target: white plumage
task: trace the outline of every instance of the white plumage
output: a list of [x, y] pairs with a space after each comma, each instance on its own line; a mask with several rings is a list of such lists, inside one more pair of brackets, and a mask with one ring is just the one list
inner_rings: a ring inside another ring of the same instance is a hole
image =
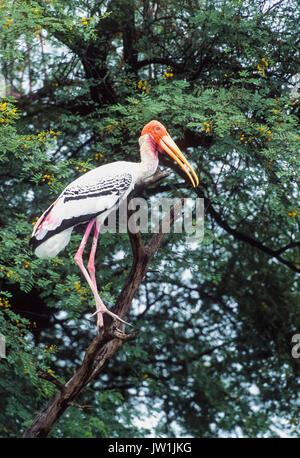
[[33, 231], [31, 241], [35, 254], [41, 258], [48, 259], [55, 256], [66, 247], [69, 242], [73, 228], [77, 225], [87, 222], [96, 217], [99, 222], [103, 223], [109, 213], [113, 210], [126, 198], [133, 188], [138, 178], [139, 166], [141, 164], [124, 162], [117, 162], [99, 167], [86, 173], [68, 185], [58, 198], [43, 214], [37, 222]]

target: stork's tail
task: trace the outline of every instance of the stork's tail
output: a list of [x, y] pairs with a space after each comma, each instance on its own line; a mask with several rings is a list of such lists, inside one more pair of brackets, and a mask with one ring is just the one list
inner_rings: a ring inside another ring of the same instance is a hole
[[40, 258], [47, 259], [53, 258], [55, 256], [67, 246], [70, 240], [71, 235], [73, 227], [64, 230], [52, 236], [43, 242], [39, 240], [33, 235], [31, 238], [29, 243], [36, 256]]

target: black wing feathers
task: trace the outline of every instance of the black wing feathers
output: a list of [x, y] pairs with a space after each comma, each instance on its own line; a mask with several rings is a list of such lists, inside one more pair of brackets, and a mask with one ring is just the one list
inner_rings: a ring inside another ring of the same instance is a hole
[[[133, 178], [130, 173], [125, 173], [115, 176], [101, 177], [95, 184], [70, 185], [65, 189], [59, 197], [45, 212], [35, 228], [29, 243], [34, 251], [38, 246], [56, 234], [76, 225], [87, 222], [108, 210], [115, 208], [119, 203], [122, 197], [131, 186]], [[82, 201], [82, 204], [77, 206], [75, 201]], [[109, 199], [110, 194], [113, 198]]]

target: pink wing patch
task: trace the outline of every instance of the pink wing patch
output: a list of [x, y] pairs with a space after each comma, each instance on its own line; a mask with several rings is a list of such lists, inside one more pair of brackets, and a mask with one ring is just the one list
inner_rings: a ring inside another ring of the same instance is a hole
[[60, 221], [55, 215], [55, 211], [53, 211], [59, 199], [57, 199], [43, 214], [39, 219], [36, 224], [32, 234], [32, 236], [34, 236], [38, 239], [42, 239], [48, 231], [55, 229], [60, 223]]

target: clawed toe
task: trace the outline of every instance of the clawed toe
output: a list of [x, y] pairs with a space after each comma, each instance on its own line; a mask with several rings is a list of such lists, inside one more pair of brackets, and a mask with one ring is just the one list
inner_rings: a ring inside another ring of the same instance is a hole
[[[109, 315], [115, 320], [117, 320], [126, 325], [131, 326], [129, 327], [134, 327], [133, 325], [127, 322], [122, 319], [117, 315], [112, 312], [106, 308], [104, 309], [106, 310], [98, 310], [91, 315], [91, 317], [96, 316], [94, 315], [99, 314], [103, 315], [105, 313]], [[98, 320], [97, 325], [97, 329], [99, 329], [99, 327], [103, 327], [103, 316], [102, 319]]]

